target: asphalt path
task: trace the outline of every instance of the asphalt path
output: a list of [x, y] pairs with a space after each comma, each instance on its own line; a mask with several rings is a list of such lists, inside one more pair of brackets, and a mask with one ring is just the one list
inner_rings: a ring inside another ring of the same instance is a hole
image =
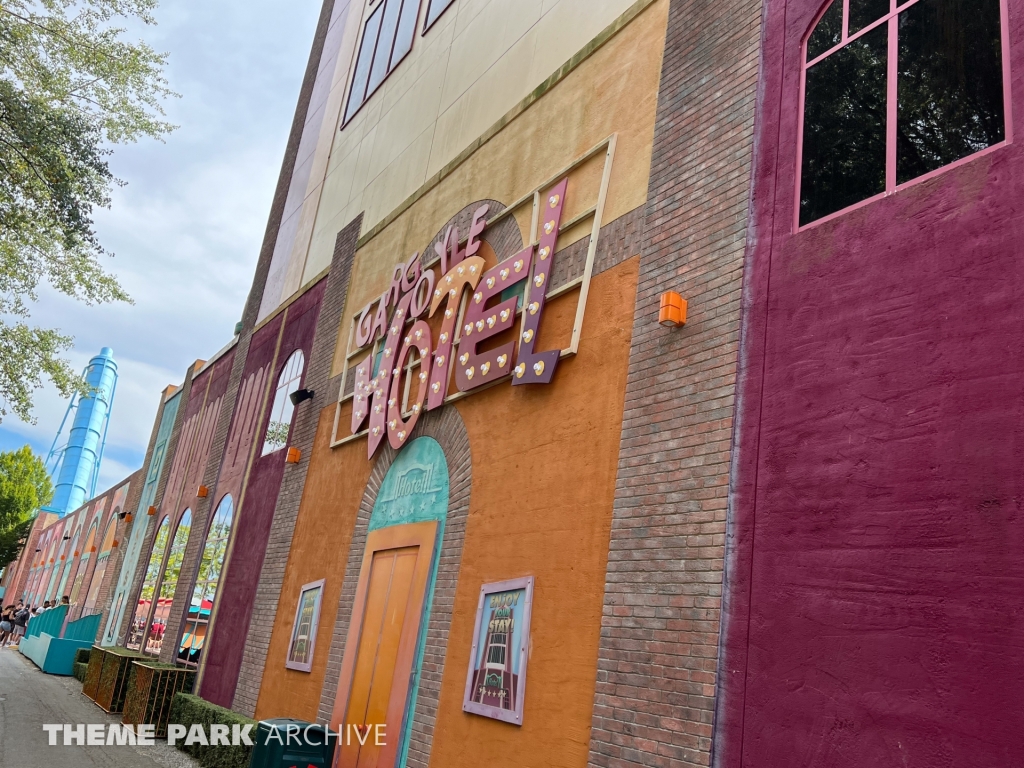
[[50, 747], [48, 734], [43, 729], [43, 723], [82, 724], [120, 723], [120, 715], [109, 715], [81, 693], [81, 685], [75, 678], [44, 674], [30, 661], [13, 648], [2, 648], [0, 652], [0, 768], [196, 768], [198, 764], [177, 749], [159, 741], [152, 746], [64, 746], [62, 734], [57, 734], [57, 745]]

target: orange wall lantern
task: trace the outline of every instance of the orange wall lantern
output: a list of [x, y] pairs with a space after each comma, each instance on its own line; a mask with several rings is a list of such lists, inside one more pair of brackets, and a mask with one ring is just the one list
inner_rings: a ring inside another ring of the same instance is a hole
[[208, 487], [204, 485], [200, 485], [197, 490], [197, 497], [202, 498], [207, 497], [209, 492]]
[[157, 513], [157, 509], [156, 507], [152, 505], [148, 507], [147, 514], [149, 516], [153, 516]]
[[659, 324], [668, 327], [681, 327], [686, 323], [687, 315], [687, 303], [678, 292], [669, 291], [662, 294], [660, 298]]
[[124, 518], [126, 523], [130, 523], [132, 521], [133, 517], [132, 513], [127, 513]]
[[289, 447], [287, 452], [286, 459], [286, 463], [296, 464], [300, 462], [301, 456], [301, 450], [295, 447]]

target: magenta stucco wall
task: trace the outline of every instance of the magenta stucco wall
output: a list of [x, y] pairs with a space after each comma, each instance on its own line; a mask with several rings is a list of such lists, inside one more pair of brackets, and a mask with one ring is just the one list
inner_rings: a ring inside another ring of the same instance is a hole
[[[1024, 153], [1012, 142], [946, 173], [802, 232], [793, 232], [800, 42], [821, 4], [820, 0], [767, 0], [756, 147], [752, 231], [746, 266], [746, 305], [723, 641], [724, 656], [716, 736], [716, 764], [730, 768], [992, 767], [1024, 765], [1024, 220]], [[1014, 0], [1009, 6], [1012, 104], [1021, 104], [1024, 6]]]
[[[203, 698], [229, 708], [233, 700], [255, 596], [284, 471], [286, 448], [260, 457], [260, 452], [269, 417], [269, 404], [256, 431], [256, 456], [249, 474], [240, 507], [236, 504], [235, 538], [217, 599], [216, 618], [212, 628], [200, 693]], [[308, 369], [316, 323], [326, 280], [322, 280], [287, 308], [275, 366], [270, 375], [266, 401], [272, 402], [281, 370], [294, 350], [302, 348], [306, 363], [303, 382]], [[267, 351], [273, 352], [273, 344], [259, 344], [254, 334], [254, 346], [247, 361], [246, 375], [264, 364]], [[274, 321], [268, 325], [280, 326]]]

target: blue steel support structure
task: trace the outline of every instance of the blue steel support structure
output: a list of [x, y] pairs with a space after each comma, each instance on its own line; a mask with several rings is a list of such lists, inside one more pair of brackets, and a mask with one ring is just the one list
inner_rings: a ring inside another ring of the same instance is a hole
[[[118, 378], [117, 365], [113, 358], [113, 351], [106, 347], [90, 361], [83, 374], [89, 390], [87, 396], [73, 397], [47, 460], [47, 464], [55, 475], [53, 500], [46, 510], [63, 515], [78, 508], [83, 503], [94, 496]], [[65, 424], [73, 410], [75, 414], [66, 445], [61, 448], [56, 448]]]

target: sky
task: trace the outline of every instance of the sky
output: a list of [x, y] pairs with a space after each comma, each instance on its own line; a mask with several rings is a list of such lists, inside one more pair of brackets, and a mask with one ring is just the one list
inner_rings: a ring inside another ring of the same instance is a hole
[[[169, 384], [180, 384], [188, 366], [197, 359], [208, 359], [231, 340], [250, 286], [321, 5], [320, 0], [163, 0], [156, 12], [157, 27], [133, 28], [130, 34], [169, 54], [166, 75], [172, 89], [182, 95], [164, 105], [170, 122], [180, 126], [161, 143], [151, 140], [114, 148], [110, 168], [127, 185], [113, 190], [111, 209], [94, 212], [101, 243], [116, 256], [105, 261], [136, 303], [86, 306], [45, 290], [31, 312], [34, 324], [56, 327], [76, 338], [67, 358], [80, 371], [102, 347], [112, 347], [120, 372], [97, 492], [110, 487], [142, 465], [161, 392]], [[68, 405], [51, 386], [35, 393], [34, 425], [9, 416], [0, 423], [0, 451], [28, 444], [45, 459]]]

